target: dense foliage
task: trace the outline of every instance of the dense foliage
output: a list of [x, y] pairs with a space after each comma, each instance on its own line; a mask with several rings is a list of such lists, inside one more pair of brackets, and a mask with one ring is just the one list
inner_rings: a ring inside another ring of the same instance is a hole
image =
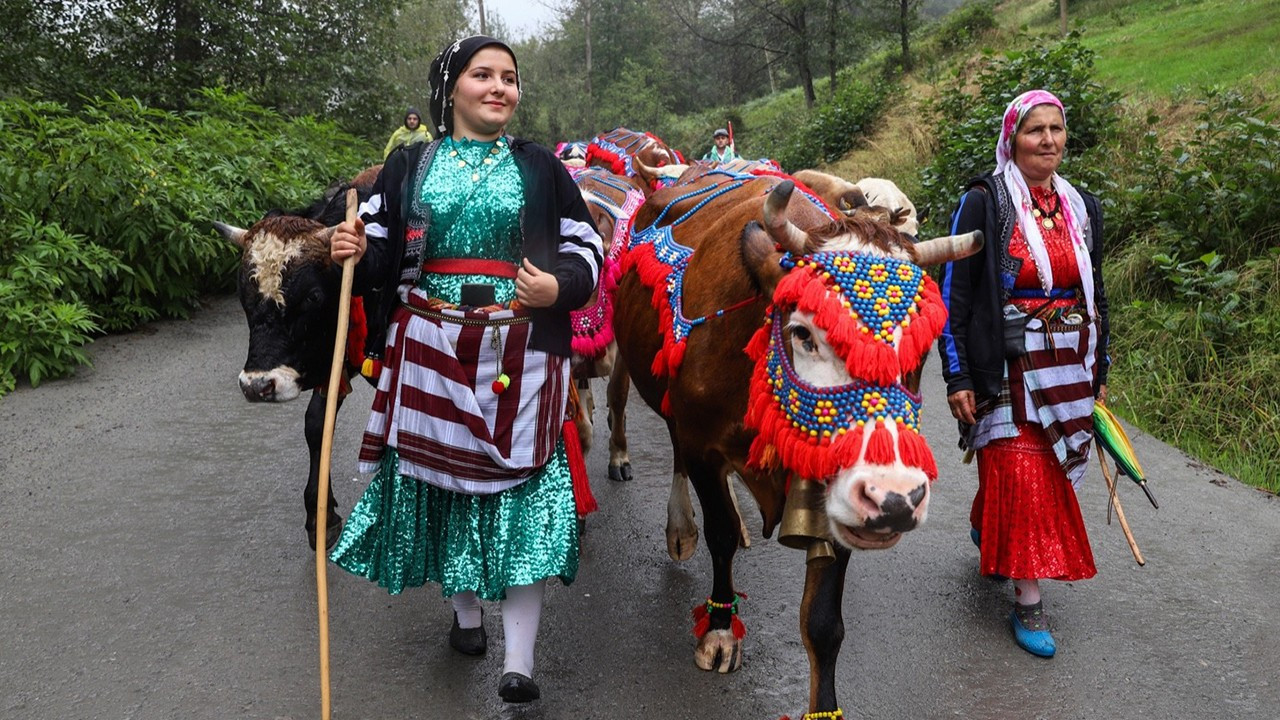
[[197, 101], [201, 87], [222, 86], [247, 95], [252, 101], [288, 115], [316, 115], [331, 118], [358, 133], [386, 137], [402, 117], [406, 105], [425, 101], [425, 65], [440, 47], [467, 30], [463, 0], [310, 0], [302, 4], [275, 0], [0, 0], [0, 96], [36, 93], [74, 108], [108, 89], [123, 97], [134, 97], [150, 108], [180, 110]]
[[[1061, 173], [1080, 187], [1097, 191], [1106, 175], [1090, 155], [1107, 139], [1118, 118], [1119, 93], [1103, 88], [1093, 77], [1093, 51], [1086, 50], [1074, 34], [1062, 43], [1039, 44], [1026, 51], [1011, 51], [1001, 56], [986, 54], [972, 77], [960, 73], [932, 106], [938, 132], [938, 148], [931, 163], [922, 173], [924, 196], [916, 199], [916, 205], [931, 223], [932, 233], [945, 233], [948, 218], [968, 180], [995, 168], [995, 143], [1005, 109], [1014, 98], [1028, 90], [1044, 87], [1059, 97], [1067, 109], [1068, 143]], [[966, 90], [971, 85], [977, 85], [976, 93]]]
[[111, 95], [74, 111], [58, 103], [17, 99], [0, 100], [0, 127], [6, 139], [0, 156], [0, 310], [0, 393], [13, 388], [17, 375], [37, 384], [44, 378], [65, 374], [86, 360], [79, 348], [95, 332], [127, 329], [157, 317], [185, 317], [203, 291], [225, 291], [233, 285], [236, 251], [212, 230], [213, 219], [248, 226], [269, 209], [305, 206], [332, 180], [348, 176], [370, 161], [377, 150], [337, 129], [336, 125], [306, 117], [290, 119], [247, 102], [244, 97], [206, 90], [187, 112], [177, 113], [150, 109], [134, 100]]

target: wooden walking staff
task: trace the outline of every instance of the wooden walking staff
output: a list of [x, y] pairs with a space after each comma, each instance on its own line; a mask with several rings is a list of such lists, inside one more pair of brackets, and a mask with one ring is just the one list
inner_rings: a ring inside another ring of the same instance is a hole
[[[351, 256], [343, 260], [336, 336], [330, 375], [328, 380], [319, 472], [319, 484], [316, 508], [318, 513], [328, 506], [329, 476], [341, 376], [345, 366], [344, 362], [349, 324], [355, 257]], [[316, 557], [316, 571], [318, 602], [321, 691], [321, 720], [331, 720], [327, 579], [327, 522], [317, 522]], [[346, 222], [354, 222], [357, 216], [358, 196], [356, 189], [349, 189], [346, 198]]]
[[1116, 489], [1115, 480], [1111, 476], [1106, 462], [1102, 445], [1095, 440], [1095, 446], [1103, 476], [1109, 490], [1109, 503], [1116, 509], [1116, 515], [1137, 563], [1141, 566], [1145, 566], [1145, 560], [1127, 523]]

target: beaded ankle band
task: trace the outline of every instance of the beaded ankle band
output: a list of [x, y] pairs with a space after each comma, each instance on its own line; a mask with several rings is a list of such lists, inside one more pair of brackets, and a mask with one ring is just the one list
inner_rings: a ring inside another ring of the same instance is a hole
[[820, 720], [824, 719], [833, 720], [843, 720], [843, 714], [842, 709], [838, 708], [836, 710], [813, 713], [805, 713], [800, 720]]

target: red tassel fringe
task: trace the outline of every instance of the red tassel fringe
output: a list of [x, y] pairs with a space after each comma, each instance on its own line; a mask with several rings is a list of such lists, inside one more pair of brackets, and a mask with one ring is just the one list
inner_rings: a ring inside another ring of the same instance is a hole
[[565, 421], [562, 431], [571, 477], [576, 510], [578, 516], [582, 517], [598, 510], [598, 505], [590, 489], [589, 478], [584, 455], [576, 426], [571, 418]]

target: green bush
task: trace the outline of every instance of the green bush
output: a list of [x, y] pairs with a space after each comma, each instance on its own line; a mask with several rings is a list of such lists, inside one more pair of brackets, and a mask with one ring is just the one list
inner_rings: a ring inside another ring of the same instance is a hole
[[[921, 182], [925, 194], [915, 203], [930, 224], [927, 234], [945, 233], [948, 218], [968, 180], [995, 168], [995, 149], [1004, 110], [1013, 99], [1027, 90], [1042, 88], [1051, 91], [1062, 101], [1067, 113], [1068, 133], [1066, 156], [1060, 172], [1079, 188], [1097, 191], [1106, 185], [1106, 174], [1093, 151], [1106, 139], [1118, 120], [1119, 93], [1107, 90], [1091, 78], [1094, 53], [1081, 45], [1075, 32], [1062, 42], [1038, 46], [1026, 52], [1009, 52], [1003, 57], [987, 55], [975, 78], [960, 76], [929, 106], [938, 127], [938, 149], [932, 162], [923, 170]], [[970, 84], [978, 86], [975, 95], [965, 91]]]
[[850, 82], [841, 87], [832, 101], [820, 105], [809, 119], [808, 123], [793, 135], [791, 140], [776, 157], [788, 171], [814, 167], [823, 162], [833, 162], [839, 159], [869, 133], [870, 125], [878, 118], [886, 98], [895, 90], [887, 83]]
[[353, 175], [376, 150], [329, 124], [308, 118], [289, 119], [249, 103], [241, 96], [206, 89], [195, 109], [181, 114], [155, 110], [115, 95], [88, 101], [78, 112], [56, 103], [20, 98], [0, 99], [0, 130], [5, 138], [0, 159], [0, 250], [0, 394], [13, 387], [16, 376], [27, 376], [33, 384], [66, 373], [85, 360], [82, 344], [96, 332], [125, 330], [158, 317], [186, 317], [202, 293], [233, 288], [237, 252], [211, 228], [213, 219], [248, 226], [270, 209], [300, 207], [310, 202], [333, 180]]
[[[1268, 106], [1250, 101], [1238, 92], [1210, 89], [1205, 94], [1192, 138], [1171, 150], [1164, 149], [1154, 128], [1160, 118], [1154, 114], [1147, 118], [1148, 127], [1132, 163], [1132, 182], [1125, 183], [1111, 223], [1124, 236], [1136, 236], [1158, 230], [1167, 240], [1166, 253], [1180, 262], [1209, 253], [1220, 255], [1229, 267], [1237, 265], [1280, 243], [1280, 217], [1277, 212], [1280, 189], [1280, 127]], [[1165, 284], [1166, 293], [1176, 286]]]

